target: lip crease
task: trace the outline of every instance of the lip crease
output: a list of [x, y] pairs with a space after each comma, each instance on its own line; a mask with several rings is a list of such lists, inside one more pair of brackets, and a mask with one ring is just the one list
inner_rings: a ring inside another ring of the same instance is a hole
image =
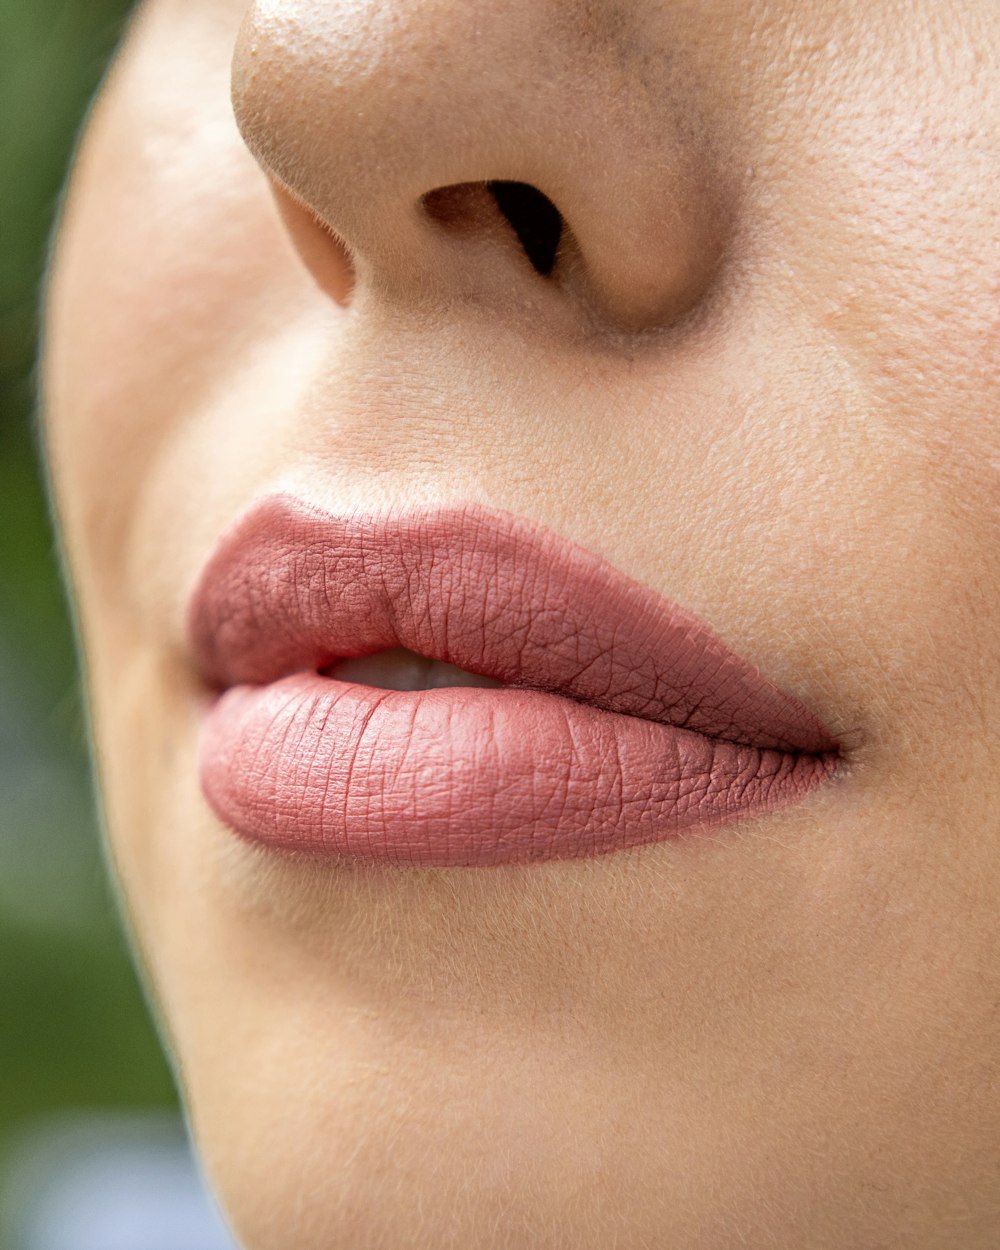
[[[621, 573], [602, 557], [510, 512], [468, 503], [336, 515], [284, 493], [257, 502], [222, 538], [197, 580], [188, 611], [191, 647], [202, 678], [218, 692], [202, 726], [199, 763], [203, 792], [220, 821], [245, 838], [264, 846], [382, 864], [480, 866], [593, 856], [682, 834], [774, 809], [803, 798], [837, 770], [838, 742], [813, 714], [726, 647], [697, 617]], [[425, 690], [389, 690], [325, 676], [343, 659], [365, 656], [398, 647], [500, 682], [502, 687], [453, 686]]]

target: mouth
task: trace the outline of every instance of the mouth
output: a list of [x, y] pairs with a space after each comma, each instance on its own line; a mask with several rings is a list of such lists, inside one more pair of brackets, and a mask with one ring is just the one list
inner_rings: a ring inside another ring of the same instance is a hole
[[322, 674], [342, 682], [351, 682], [376, 688], [395, 690], [421, 690], [457, 687], [497, 688], [503, 686], [501, 682], [416, 653], [401, 647], [376, 652], [369, 656], [342, 659], [322, 670]]
[[203, 794], [224, 826], [261, 846], [351, 860], [403, 865], [480, 866], [593, 856], [664, 839], [777, 808], [803, 798], [836, 771], [839, 744], [814, 715], [730, 650], [696, 616], [622, 574], [602, 557], [505, 511], [468, 504], [336, 516], [285, 494], [261, 500], [224, 536], [198, 579], [190, 606], [190, 641], [202, 678], [219, 693], [203, 724], [199, 763]]

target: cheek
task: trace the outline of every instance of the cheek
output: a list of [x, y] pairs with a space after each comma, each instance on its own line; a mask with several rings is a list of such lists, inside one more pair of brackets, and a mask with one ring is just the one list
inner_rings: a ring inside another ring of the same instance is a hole
[[[844, 90], [852, 110], [823, 112], [831, 136], [818, 161], [788, 171], [797, 277], [812, 302], [815, 326], [851, 371], [866, 398], [857, 474], [838, 483], [834, 536], [856, 537], [853, 565], [829, 602], [845, 601], [844, 587], [853, 586], [857, 608], [891, 697], [885, 708], [902, 742], [925, 738], [930, 759], [945, 740], [970, 736], [970, 751], [990, 741], [1000, 702], [996, 606], [1000, 599], [1000, 236], [1000, 199], [984, 190], [996, 186], [996, 136], [989, 109], [964, 81], [930, 83], [921, 96], [888, 94], [892, 77], [880, 91]], [[924, 82], [933, 50], [925, 47], [905, 71], [905, 82]]]
[[[96, 570], [122, 568], [127, 532], [122, 520], [134, 515], [136, 498], [181, 426], [203, 410], [224, 378], [252, 353], [253, 344], [317, 303], [317, 294], [295, 261], [264, 176], [244, 147], [232, 119], [228, 96], [228, 57], [219, 32], [195, 29], [188, 49], [183, 30], [166, 41], [144, 27], [124, 49], [95, 108], [77, 160], [61, 224], [48, 293], [44, 379], [50, 453], [68, 533], [88, 543]], [[151, 21], [164, 20], [163, 11], [152, 9]], [[179, 54], [188, 50], [196, 71]]]

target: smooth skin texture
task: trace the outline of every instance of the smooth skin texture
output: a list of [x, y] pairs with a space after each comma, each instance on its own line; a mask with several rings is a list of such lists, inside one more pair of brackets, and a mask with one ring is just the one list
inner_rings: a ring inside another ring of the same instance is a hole
[[[141, 8], [89, 122], [70, 187], [49, 285], [43, 382], [51, 473], [81, 623], [110, 846], [210, 1177], [247, 1250], [554, 1249], [993, 1250], [1000, 1241], [1000, 336], [1000, 9], [993, 0], [393, 0], [151, 0]], [[203, 705], [184, 629], [188, 592], [220, 533], [252, 501], [284, 489], [332, 510], [470, 500], [545, 524], [702, 617], [727, 645], [815, 712], [843, 744], [843, 773], [795, 807], [710, 833], [585, 861], [490, 869], [336, 870], [248, 849], [213, 819], [196, 783], [195, 746]], [[550, 277], [537, 274], [480, 183], [489, 178], [531, 183], [563, 214], [565, 235]]]

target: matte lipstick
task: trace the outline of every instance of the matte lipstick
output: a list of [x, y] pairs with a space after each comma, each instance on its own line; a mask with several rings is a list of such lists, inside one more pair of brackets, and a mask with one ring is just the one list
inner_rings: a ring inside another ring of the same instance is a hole
[[[838, 743], [813, 714], [732, 652], [694, 615], [626, 576], [601, 556], [506, 511], [470, 504], [333, 514], [285, 494], [257, 502], [223, 537], [198, 579], [190, 607], [190, 640], [202, 676], [218, 693], [203, 726], [199, 763], [204, 794], [223, 823], [255, 843], [346, 859], [404, 865], [481, 866], [597, 855], [764, 812], [803, 798], [837, 769]], [[393, 690], [336, 677], [338, 663], [399, 647], [501, 684]]]

